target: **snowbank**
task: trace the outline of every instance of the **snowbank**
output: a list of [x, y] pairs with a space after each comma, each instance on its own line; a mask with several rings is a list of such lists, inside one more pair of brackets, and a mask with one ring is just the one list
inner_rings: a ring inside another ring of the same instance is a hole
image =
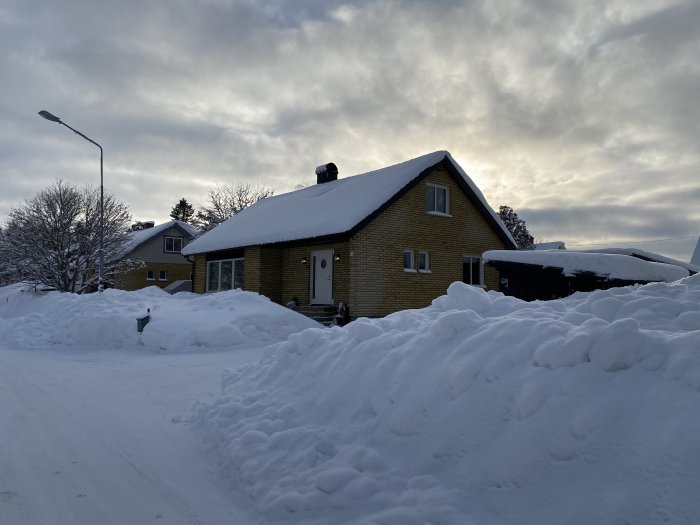
[[[27, 286], [13, 285], [0, 289], [0, 340], [18, 348], [39, 348], [49, 346], [96, 346], [106, 348], [122, 348], [143, 345], [155, 351], [195, 351], [200, 348], [223, 349], [244, 345], [277, 343], [289, 335], [319, 324], [257, 294], [238, 290], [202, 296], [188, 293], [171, 295], [156, 287], [130, 292], [110, 289], [100, 294], [79, 295], [59, 292], [37, 293], [26, 291]], [[136, 318], [146, 315], [150, 308], [151, 320], [141, 335], [136, 330]]]
[[653, 284], [575, 295], [563, 300], [529, 303], [455, 282], [430, 308], [397, 313], [381, 320], [360, 319], [343, 328], [305, 330], [270, 348], [262, 361], [224, 374], [222, 400], [199, 410], [196, 423], [233, 486], [245, 492], [266, 523], [418, 525], [427, 524], [696, 523], [700, 518], [700, 309], [700, 275], [672, 284]]

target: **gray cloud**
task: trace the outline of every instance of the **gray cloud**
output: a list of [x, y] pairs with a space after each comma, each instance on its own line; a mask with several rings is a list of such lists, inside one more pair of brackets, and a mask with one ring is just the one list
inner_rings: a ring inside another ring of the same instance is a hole
[[[536, 236], [582, 242], [673, 237], [700, 232], [700, 218], [697, 212], [700, 110], [696, 102], [700, 79], [696, 56], [700, 48], [700, 6], [691, 0], [662, 4], [625, 0], [582, 2], [539, 1], [527, 3], [447, 0], [436, 2], [378, 0], [356, 1], [213, 0], [161, 2], [7, 2], [0, 10], [1, 87], [0, 172], [3, 176], [0, 216], [56, 178], [84, 183], [95, 182], [95, 152], [68, 131], [35, 117], [39, 108], [52, 111], [105, 146], [105, 185], [130, 206], [136, 218], [163, 220], [180, 196], [203, 205], [209, 185], [242, 180], [275, 186], [278, 193], [313, 181], [313, 167], [334, 160], [344, 176], [373, 169], [436, 149], [449, 149], [479, 184], [495, 208], [507, 203], [531, 218]], [[683, 248], [658, 246], [680, 254]]]

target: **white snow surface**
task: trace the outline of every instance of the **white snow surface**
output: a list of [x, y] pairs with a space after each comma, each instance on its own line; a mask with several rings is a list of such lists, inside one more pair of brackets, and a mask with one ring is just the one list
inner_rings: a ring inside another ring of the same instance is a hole
[[263, 360], [224, 374], [222, 400], [200, 411], [198, 426], [224, 463], [223, 470], [239, 491], [246, 491], [266, 523], [345, 524], [485, 524], [698, 523], [700, 517], [700, 309], [700, 275], [672, 284], [662, 283], [577, 294], [562, 300], [529, 303], [456, 282], [428, 308], [397, 313], [380, 320], [359, 319], [343, 328], [305, 330], [270, 348]]
[[[700, 274], [677, 281], [575, 294], [563, 300], [526, 302], [456, 282], [428, 308], [399, 312], [382, 319], [359, 319], [342, 328], [317, 328], [314, 323], [255, 294], [237, 291], [210, 295], [168, 294], [154, 288], [133, 292], [111, 291], [81, 296], [52, 292], [44, 295], [22, 292], [18, 286], [0, 288], [0, 440], [0, 523], [144, 524], [368, 524], [387, 525], [700, 523], [700, 293]], [[150, 307], [154, 317], [141, 336], [136, 334], [135, 318]], [[217, 469], [210, 481], [198, 453]], [[187, 432], [200, 439], [199, 450]]]
[[512, 236], [488, 203], [480, 190], [447, 151], [436, 151], [408, 161], [360, 175], [341, 178], [335, 181], [315, 185], [292, 192], [262, 199], [187, 245], [181, 252], [186, 255], [257, 245], [311, 238], [347, 232], [374, 212], [424, 171], [446, 158], [450, 161], [508, 238], [512, 240]]
[[[44, 295], [21, 291], [26, 288], [21, 285], [0, 288], [0, 338], [5, 344], [21, 348], [44, 348], [48, 346], [102, 346], [108, 348], [130, 348], [138, 345], [154, 351], [165, 352], [191, 351], [198, 349], [228, 349], [251, 344], [264, 345], [284, 339], [291, 334], [310, 327], [319, 326], [316, 322], [272, 302], [265, 297], [254, 293], [235, 290], [208, 295], [200, 295], [184, 292], [171, 295], [155, 286], [132, 292], [110, 289], [100, 293], [84, 295], [56, 292], [50, 292]], [[137, 318], [147, 315], [149, 309], [151, 318], [142, 335], [136, 332]]]
[[562, 269], [564, 275], [571, 276], [581, 272], [591, 272], [604, 278], [639, 281], [657, 281], [672, 282], [688, 276], [690, 271], [677, 265], [647, 261], [628, 255], [617, 253], [593, 253], [562, 250], [492, 250], [483, 253], [483, 261], [501, 261], [537, 265], [545, 267]]

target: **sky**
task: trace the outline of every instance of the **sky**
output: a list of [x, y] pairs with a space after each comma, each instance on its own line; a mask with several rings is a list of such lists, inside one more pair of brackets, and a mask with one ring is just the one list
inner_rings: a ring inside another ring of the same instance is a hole
[[104, 190], [129, 206], [134, 220], [166, 221], [173, 206], [183, 197], [197, 208], [207, 205], [207, 192], [216, 184], [249, 183], [273, 188], [277, 194], [315, 183], [314, 167], [334, 161], [342, 177], [370, 171], [445, 148], [476, 182], [493, 208], [512, 206], [538, 241], [564, 240], [569, 248], [636, 247], [688, 261], [700, 233], [700, 58], [700, 3], [696, 0], [525, 1], [415, 0], [197, 0], [139, 1], [0, 0], [0, 225], [10, 211], [58, 179], [81, 185], [99, 185], [99, 150], [64, 127], [39, 118], [38, 110], [48, 110], [104, 147]]

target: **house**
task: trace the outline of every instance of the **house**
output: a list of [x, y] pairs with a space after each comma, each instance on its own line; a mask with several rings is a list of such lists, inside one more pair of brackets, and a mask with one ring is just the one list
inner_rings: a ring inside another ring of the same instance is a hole
[[652, 282], [672, 282], [688, 276], [691, 270], [680, 264], [671, 264], [668, 259], [664, 262], [658, 262], [624, 253], [604, 252], [585, 252], [554, 249], [555, 250], [509, 251], [498, 250], [484, 252], [483, 257], [486, 264], [500, 272], [499, 286], [498, 290], [505, 294], [529, 301], [534, 300], [547, 300], [566, 297], [578, 291], [589, 291], [636, 284], [646, 284]]
[[473, 182], [447, 151], [437, 151], [396, 165], [359, 175], [339, 179], [337, 167], [331, 162], [316, 169], [317, 184], [303, 189], [262, 199], [183, 248], [183, 254], [194, 257], [194, 291], [200, 293], [238, 288], [258, 292], [283, 305], [293, 299], [301, 305], [347, 305], [352, 316], [382, 316], [402, 309], [426, 307], [436, 297], [443, 294], [452, 282], [461, 281], [486, 288], [497, 288], [498, 272], [483, 267], [481, 255], [486, 250], [516, 248], [513, 238]]
[[120, 259], [129, 259], [142, 262], [143, 266], [129, 271], [118, 279], [118, 287], [125, 290], [135, 290], [150, 286], [158, 286], [174, 293], [176, 291], [191, 290], [191, 284], [192, 264], [182, 255], [181, 251], [197, 234], [196, 228], [181, 221], [174, 220], [156, 226], [152, 221], [135, 223], [131, 235], [131, 239]]

